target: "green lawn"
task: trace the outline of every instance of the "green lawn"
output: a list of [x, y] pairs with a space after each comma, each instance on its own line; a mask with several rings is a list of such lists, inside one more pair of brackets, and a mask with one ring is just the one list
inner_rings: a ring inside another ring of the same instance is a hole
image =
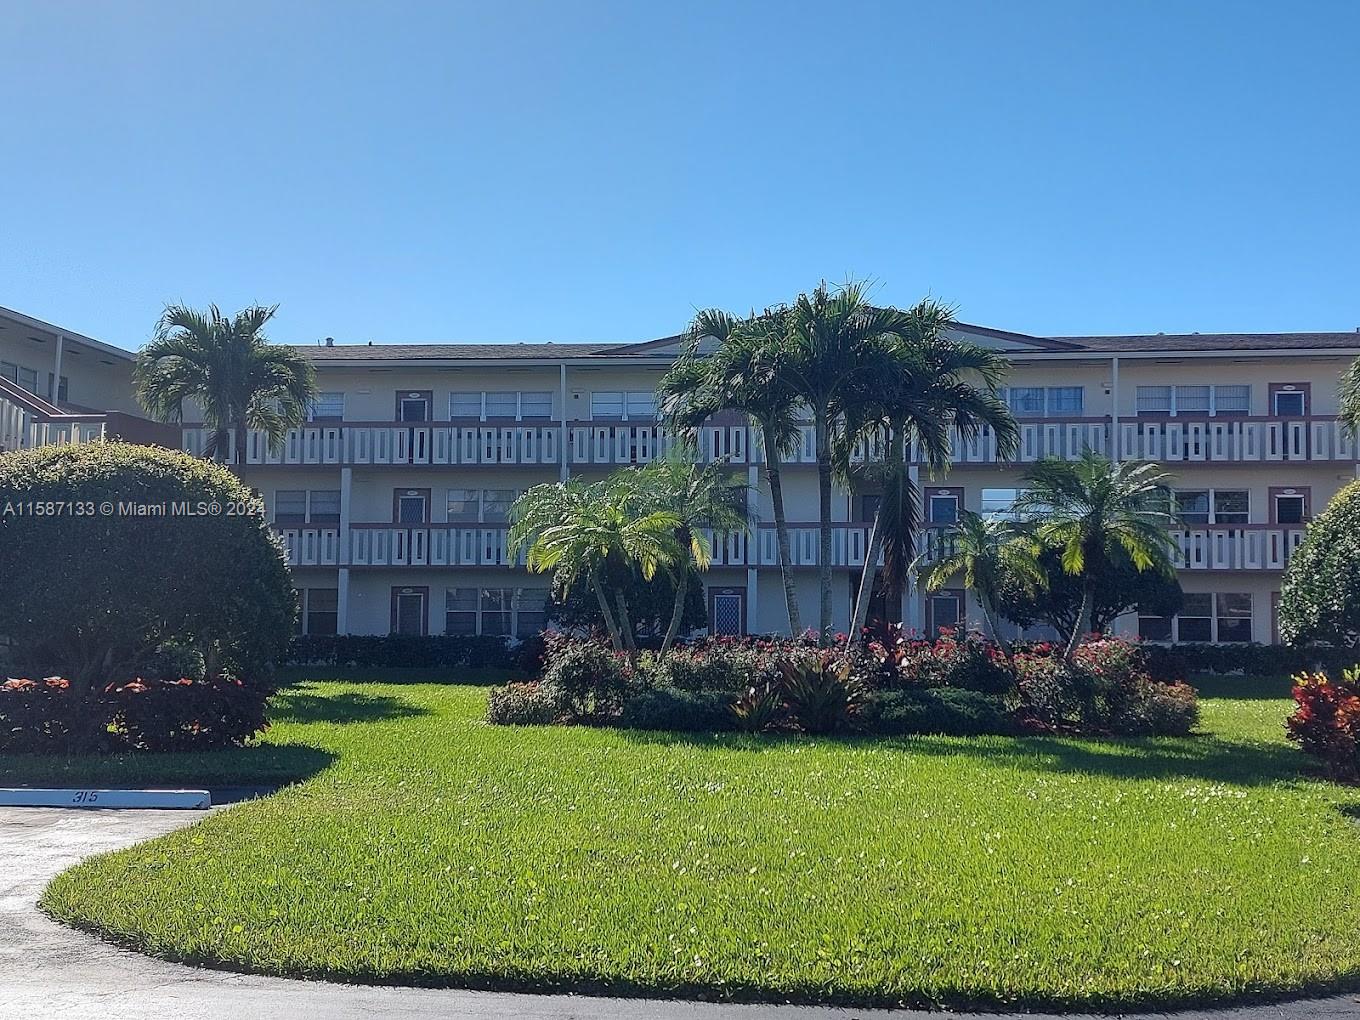
[[[889, 741], [730, 737], [695, 739], [607, 730], [489, 727], [481, 721], [486, 691], [472, 687], [309, 684], [280, 695], [281, 719], [264, 747], [240, 753], [265, 765], [309, 754], [310, 780], [134, 849], [100, 857], [55, 879], [42, 902], [54, 916], [155, 954], [265, 972], [391, 982], [850, 1002], [1090, 1007], [1163, 1006], [1360, 986], [1359, 793], [1298, 777], [1303, 759], [1282, 741], [1283, 684], [1220, 681], [1204, 708], [1205, 737], [1122, 742], [926, 738]], [[0, 758], [0, 773], [20, 780], [53, 774], [21, 758]], [[166, 778], [195, 771], [192, 763], [161, 758]], [[119, 761], [104, 778], [129, 776]]]

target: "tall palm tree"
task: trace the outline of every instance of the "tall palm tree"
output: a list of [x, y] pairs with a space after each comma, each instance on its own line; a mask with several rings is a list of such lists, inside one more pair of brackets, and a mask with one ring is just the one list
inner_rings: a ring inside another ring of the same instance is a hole
[[656, 461], [635, 472], [634, 479], [638, 509], [671, 512], [678, 522], [672, 534], [673, 547], [670, 566], [675, 588], [674, 608], [660, 651], [662, 657], [669, 651], [677, 635], [682, 618], [692, 569], [707, 570], [711, 561], [710, 546], [703, 532], [725, 533], [744, 532], [748, 524], [747, 498], [748, 486], [736, 477], [722, 464], [697, 465], [691, 457], [680, 455]]
[[614, 648], [634, 658], [638, 651], [628, 603], [626, 578], [635, 565], [647, 581], [673, 560], [673, 535], [681, 520], [674, 512], [663, 510], [638, 511], [632, 482], [610, 478], [589, 483], [575, 478], [563, 482], [539, 484], [529, 489], [511, 506], [508, 542], [515, 556], [527, 549], [527, 569], [531, 572], [554, 571], [554, 587], [562, 594], [584, 580], [596, 596]]
[[1129, 461], [1113, 464], [1108, 458], [1088, 450], [1075, 463], [1052, 457], [1037, 461], [1022, 479], [1026, 487], [1015, 504], [1018, 514], [1031, 520], [1035, 537], [1045, 546], [1060, 550], [1063, 572], [1083, 579], [1079, 625], [1074, 629], [1063, 655], [1069, 661], [1084, 634], [1091, 632], [1097, 568], [1107, 568], [1122, 552], [1139, 572], [1153, 570], [1174, 577], [1169, 528], [1174, 526], [1169, 485], [1172, 476], [1152, 462]]
[[958, 574], [965, 588], [975, 592], [992, 637], [1009, 658], [1010, 646], [1001, 634], [997, 606], [998, 594], [1003, 584], [1017, 583], [1031, 590], [1045, 585], [1045, 575], [1038, 562], [1039, 544], [1032, 536], [1012, 522], [997, 518], [987, 518], [966, 510], [943, 536], [940, 556], [929, 564], [920, 558], [920, 577], [925, 588], [930, 591], [938, 590]]
[[1341, 375], [1338, 383], [1339, 417], [1347, 430], [1353, 435], [1360, 435], [1360, 358], [1356, 358]]
[[[906, 459], [913, 444], [933, 475], [948, 470], [953, 439], [967, 443], [985, 430], [991, 430], [999, 458], [1010, 458], [1018, 448], [1019, 428], [997, 389], [1008, 367], [1004, 358], [993, 350], [951, 339], [948, 332], [955, 324], [952, 307], [927, 298], [907, 311], [895, 311], [883, 334], [888, 369], [860, 378], [842, 399], [843, 431], [837, 442], [835, 462], [839, 473], [851, 480], [856, 476], [880, 483], [883, 493], [873, 519], [848, 637], [852, 643], [865, 625], [880, 553], [883, 559], [882, 582], [890, 605], [900, 606], [910, 573], [917, 522], [918, 495]], [[883, 459], [855, 467], [849, 459], [853, 449], [869, 450], [876, 441], [882, 441]]]
[[658, 386], [663, 420], [690, 439], [704, 423], [721, 410], [732, 410], [749, 416], [759, 431], [776, 535], [780, 570], [790, 631], [794, 636], [803, 632], [782, 485], [782, 462], [797, 451], [802, 441], [798, 418], [801, 401], [777, 371], [789, 310], [776, 307], [741, 319], [716, 308], [698, 312], [686, 332], [681, 354]]
[[264, 431], [272, 449], [281, 445], [288, 430], [302, 424], [318, 389], [310, 363], [291, 348], [269, 344], [263, 330], [279, 306], [251, 306], [228, 318], [213, 304], [204, 312], [180, 304], [166, 307], [151, 339], [139, 353], [133, 374], [139, 399], [152, 417], [164, 423], [181, 424], [186, 401], [200, 408], [209, 436], [204, 452], [207, 456], [226, 458], [229, 437], [235, 438], [235, 464], [244, 464], [248, 429]]
[[833, 448], [842, 432], [846, 416], [856, 416], [855, 404], [871, 381], [890, 377], [900, 370], [907, 320], [901, 310], [870, 305], [866, 283], [852, 281], [833, 289], [824, 282], [810, 294], [800, 294], [790, 308], [785, 347], [777, 365], [777, 373], [811, 412], [815, 435], [819, 493], [819, 627], [823, 644], [829, 639], [832, 623], [832, 512]]

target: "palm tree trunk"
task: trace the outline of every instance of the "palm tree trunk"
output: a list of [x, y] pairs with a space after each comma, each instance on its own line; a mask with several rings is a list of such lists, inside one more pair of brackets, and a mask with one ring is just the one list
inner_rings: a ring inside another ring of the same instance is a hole
[[762, 436], [765, 449], [767, 483], [770, 491], [776, 534], [781, 575], [791, 636], [797, 638], [803, 630], [799, 607], [795, 579], [792, 568], [791, 546], [782, 490], [781, 466], [773, 433], [769, 428], [762, 426]]
[[618, 611], [618, 624], [624, 649], [628, 655], [630, 661], [636, 663], [638, 652], [635, 635], [624, 588], [620, 586], [615, 593], [615, 598]]
[[675, 599], [672, 615], [660, 651], [660, 656], [664, 657], [670, 649], [677, 635], [680, 625], [686, 600], [690, 571], [688, 562], [681, 565], [680, 574], [675, 583]]
[[831, 456], [829, 446], [829, 425], [826, 419], [826, 410], [818, 408], [816, 412], [815, 432], [819, 493], [819, 581], [820, 589], [819, 644], [825, 646], [828, 642], [832, 628], [832, 522], [831, 518], [832, 476]]
[[852, 648], [861, 637], [861, 633], [866, 623], [869, 604], [872, 597], [873, 581], [877, 571], [877, 562], [883, 543], [883, 533], [881, 525], [882, 503], [874, 516], [854, 608], [850, 632], [847, 636], [847, 649]]
[[1083, 636], [1090, 632], [1094, 595], [1093, 584], [1089, 581], [1083, 585], [1082, 601], [1077, 621], [1064, 652], [1063, 661], [1070, 662]]
[[246, 447], [248, 432], [245, 420], [237, 421], [234, 432], [236, 448], [233, 462], [240, 468], [246, 464]]
[[990, 599], [979, 596], [978, 600], [981, 607], [984, 619], [994, 641], [1008, 661], [1012, 660], [1012, 651], [1008, 641], [1002, 636], [999, 625], [999, 617], [992, 605]]
[[625, 650], [618, 625], [603, 589], [597, 570], [592, 570], [590, 576], [590, 585], [596, 596], [613, 646], [616, 652], [621, 652]]

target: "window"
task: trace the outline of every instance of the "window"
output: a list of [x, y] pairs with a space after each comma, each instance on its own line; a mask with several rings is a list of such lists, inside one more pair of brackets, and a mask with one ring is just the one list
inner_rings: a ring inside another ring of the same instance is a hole
[[69, 380], [65, 375], [60, 378], [59, 386], [55, 397], [53, 397], [52, 388], [53, 374], [48, 372], [48, 399], [60, 403], [68, 400], [69, 386]]
[[518, 490], [508, 489], [483, 490], [483, 521], [490, 523], [503, 523], [508, 521], [508, 514], [511, 505], [520, 494]]
[[9, 362], [0, 361], [0, 378], [5, 378], [12, 382], [17, 382], [17, 365]]
[[1249, 492], [1245, 490], [1180, 490], [1175, 493], [1176, 512], [1182, 523], [1187, 525], [1230, 524], [1246, 524], [1249, 520]]
[[485, 416], [489, 419], [513, 419], [517, 417], [518, 403], [518, 393], [514, 391], [490, 391], [485, 393]]
[[37, 381], [38, 375], [36, 370], [19, 366], [17, 373], [17, 384], [32, 393], [37, 394], [38, 390]]
[[306, 490], [277, 490], [275, 494], [274, 507], [274, 520], [277, 525], [298, 525], [306, 523], [307, 495]]
[[1023, 490], [1016, 488], [984, 488], [981, 493], [981, 514], [985, 517], [998, 517], [1012, 520], [1017, 519], [1015, 504]]
[[654, 418], [656, 414], [656, 399], [653, 391], [629, 391], [626, 396], [626, 416], [631, 419], [640, 418]]
[[547, 419], [551, 417], [552, 411], [552, 393], [548, 391], [526, 391], [520, 393], [520, 416], [525, 419]]
[[616, 391], [596, 391], [591, 393], [591, 415], [593, 419], [602, 420], [622, 420], [624, 412], [624, 393]]
[[456, 489], [452, 488], [448, 490], [447, 519], [451, 522], [476, 522], [480, 520], [480, 490], [472, 489]]
[[1249, 519], [1249, 492], [1245, 490], [1213, 490], [1214, 524], [1247, 524]]
[[466, 418], [480, 419], [482, 415], [482, 394], [478, 392], [452, 392], [450, 396], [450, 419], [454, 420]]
[[313, 524], [330, 525], [338, 525], [340, 521], [341, 494], [339, 490], [314, 490], [309, 493], [309, 522]]
[[1212, 642], [1212, 608], [1213, 596], [1206, 593], [1186, 593], [1180, 611], [1176, 616], [1177, 629], [1176, 640], [1183, 642]]
[[446, 591], [445, 634], [476, 634], [477, 628], [478, 589], [472, 588], [453, 588]]
[[1233, 414], [1250, 413], [1250, 385], [1232, 384], [1228, 385], [1137, 386], [1136, 391], [1136, 412], [1141, 413], [1204, 415], [1209, 414]]
[[481, 600], [481, 634], [486, 635], [509, 636], [512, 631], [512, 589], [482, 589], [480, 594]]
[[1250, 594], [1219, 593], [1215, 597], [1217, 632], [1217, 642], [1250, 642], [1252, 638], [1252, 598]]
[[1011, 387], [1008, 394], [1008, 403], [1013, 413], [1017, 415], [1030, 416], [1041, 416], [1044, 412], [1044, 389], [1040, 387]]
[[316, 399], [312, 402], [309, 408], [309, 420], [321, 422], [330, 421], [342, 421], [344, 416], [344, 392], [323, 392], [318, 394]]
[[1151, 641], [1172, 641], [1172, 618], [1164, 616], [1147, 616], [1139, 614], [1138, 623], [1138, 635], [1140, 640]]
[[1183, 524], [1208, 524], [1210, 520], [1210, 494], [1208, 490], [1183, 490], [1175, 493], [1176, 512]]
[[1073, 387], [1050, 387], [1047, 391], [1047, 413], [1057, 415], [1081, 415], [1084, 410], [1084, 388], [1079, 386]]
[[546, 589], [517, 589], [515, 634], [521, 638], [527, 638], [539, 634], [546, 625], [546, 608], [548, 593]]
[[305, 590], [306, 633], [312, 635], [335, 635], [338, 631], [338, 589], [328, 588], [314, 588]]

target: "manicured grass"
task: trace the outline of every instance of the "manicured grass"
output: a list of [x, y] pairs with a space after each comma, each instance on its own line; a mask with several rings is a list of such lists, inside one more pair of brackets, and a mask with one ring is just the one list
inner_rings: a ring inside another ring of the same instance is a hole
[[53, 915], [150, 953], [250, 970], [351, 980], [852, 1002], [1087, 1007], [1164, 1006], [1360, 986], [1360, 834], [1352, 820], [1360, 794], [1299, 776], [1304, 760], [1281, 739], [1285, 685], [1244, 684], [1245, 698], [1208, 700], [1203, 737], [1121, 742], [930, 738], [881, 741], [728, 736], [708, 739], [590, 729], [489, 727], [481, 721], [486, 692], [475, 688], [318, 684], [287, 693], [290, 718], [270, 730], [270, 746], [312, 747], [334, 759], [312, 779], [142, 846], [91, 860], [54, 880], [42, 902]]

